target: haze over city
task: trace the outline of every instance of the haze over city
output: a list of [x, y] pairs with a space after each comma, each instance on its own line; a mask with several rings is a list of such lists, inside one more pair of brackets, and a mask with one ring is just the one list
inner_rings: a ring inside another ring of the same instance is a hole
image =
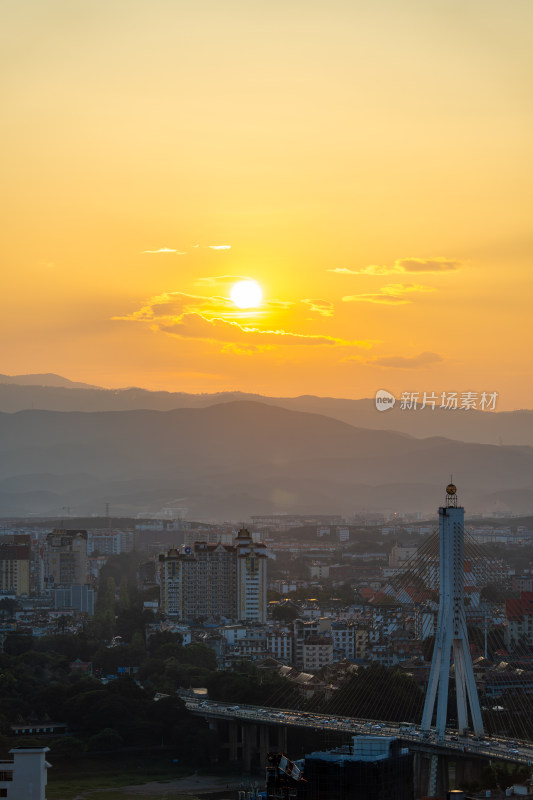
[[0, 359], [0, 796], [13, 800], [154, 800], [156, 795], [197, 800], [463, 800], [533, 796], [533, 373], [531, 367], [533, 5], [527, 0], [381, 0], [5, 0], [0, 9], [3, 127]]

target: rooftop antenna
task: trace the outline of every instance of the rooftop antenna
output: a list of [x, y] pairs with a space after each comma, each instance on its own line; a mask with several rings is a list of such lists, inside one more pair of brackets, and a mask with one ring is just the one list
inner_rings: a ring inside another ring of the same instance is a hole
[[453, 477], [450, 473], [450, 482], [446, 488], [446, 508], [457, 508], [457, 494], [456, 487], [453, 482]]

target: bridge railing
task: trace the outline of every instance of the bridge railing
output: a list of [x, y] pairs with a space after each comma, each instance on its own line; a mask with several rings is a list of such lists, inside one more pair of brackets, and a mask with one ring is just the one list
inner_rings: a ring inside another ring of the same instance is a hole
[[407, 724], [333, 715], [326, 716], [312, 712], [304, 712], [292, 709], [269, 708], [247, 704], [229, 704], [216, 701], [203, 701], [189, 697], [184, 699], [186, 706], [191, 712], [211, 717], [229, 718], [252, 722], [327, 730], [350, 735], [392, 735], [405, 742], [411, 749], [428, 751], [439, 751], [446, 750], [452, 753], [465, 754], [533, 766], [533, 743], [508, 739], [504, 737], [486, 737], [480, 741], [467, 736], [459, 736], [450, 731], [446, 731], [444, 738], [438, 736], [436, 730], [422, 731], [420, 726], [413, 724], [410, 730], [406, 730]]

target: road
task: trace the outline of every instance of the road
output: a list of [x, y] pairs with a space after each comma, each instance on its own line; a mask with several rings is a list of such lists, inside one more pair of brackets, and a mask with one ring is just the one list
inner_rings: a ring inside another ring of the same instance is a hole
[[439, 738], [436, 730], [422, 731], [419, 725], [407, 723], [396, 723], [339, 716], [326, 716], [315, 713], [283, 709], [261, 707], [243, 704], [237, 705], [211, 701], [202, 701], [190, 698], [183, 698], [189, 711], [196, 714], [213, 718], [240, 719], [244, 721], [308, 728], [345, 734], [360, 735], [393, 736], [400, 738], [410, 749], [439, 753], [465, 753], [486, 758], [502, 760], [517, 764], [533, 766], [533, 743], [501, 737], [483, 737], [477, 738], [471, 735], [460, 735], [452, 730], [446, 732], [444, 738]]

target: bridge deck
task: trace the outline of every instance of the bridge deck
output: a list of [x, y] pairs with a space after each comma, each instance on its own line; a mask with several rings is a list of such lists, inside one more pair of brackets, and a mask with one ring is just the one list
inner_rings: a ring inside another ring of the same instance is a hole
[[187, 709], [195, 714], [211, 718], [240, 720], [244, 722], [307, 728], [352, 735], [396, 736], [411, 750], [439, 755], [496, 759], [522, 765], [533, 766], [533, 743], [513, 740], [503, 737], [484, 737], [480, 741], [470, 736], [461, 736], [448, 731], [443, 739], [438, 739], [435, 731], [425, 732], [416, 725], [406, 726], [401, 723], [387, 722], [339, 716], [326, 716], [314, 713], [283, 709], [260, 707], [242, 704], [237, 706], [213, 701], [205, 702], [189, 698], [184, 698]]

